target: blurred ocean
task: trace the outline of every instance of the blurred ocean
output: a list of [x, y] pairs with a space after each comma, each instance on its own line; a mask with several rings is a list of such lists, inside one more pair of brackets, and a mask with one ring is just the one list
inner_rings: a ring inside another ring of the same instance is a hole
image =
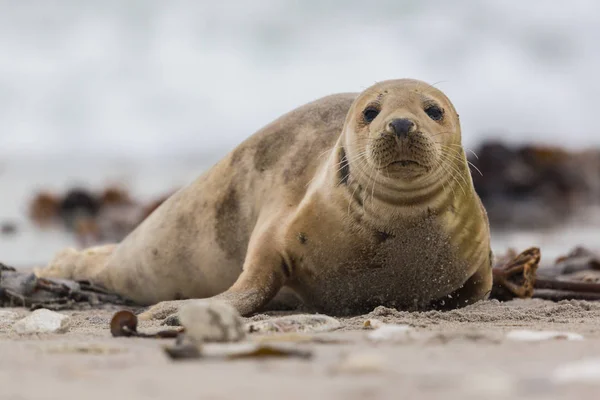
[[592, 0], [551, 1], [543, 0], [455, 0], [451, 1], [403, 0], [265, 0], [243, 1], [114, 0], [92, 1], [68, 0], [0, 0], [0, 220], [15, 219], [24, 227], [16, 238], [0, 237], [0, 260], [11, 263], [41, 262], [71, 239], [52, 233], [38, 233], [25, 224], [23, 210], [34, 188], [63, 189], [75, 181], [94, 188], [108, 182], [127, 182], [138, 196], [152, 197], [190, 180], [250, 134], [281, 114], [304, 103], [334, 92], [359, 91], [380, 80], [412, 76], [435, 84], [449, 95], [460, 113], [465, 145], [473, 147], [484, 138], [497, 137], [516, 143], [533, 141], [577, 148], [600, 144], [600, 133], [596, 130], [600, 61], [600, 2]]
[[593, 0], [549, 1], [545, 0], [455, 0], [451, 1], [403, 0], [358, 1], [354, 0], [222, 0], [218, 1], [116, 0], [90, 1], [68, 0], [1, 0], [0, 5], [0, 154], [5, 157], [79, 153], [135, 157], [208, 151], [223, 152], [272, 119], [305, 102], [334, 92], [359, 91], [379, 80], [411, 76], [436, 84], [451, 97], [461, 115], [466, 144], [471, 146], [483, 138], [498, 135], [513, 141], [534, 140], [572, 146], [600, 144], [600, 134], [596, 133], [600, 59], [600, 2]]

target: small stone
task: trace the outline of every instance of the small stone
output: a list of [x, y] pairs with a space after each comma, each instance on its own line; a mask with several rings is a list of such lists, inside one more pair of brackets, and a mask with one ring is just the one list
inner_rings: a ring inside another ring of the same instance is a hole
[[412, 338], [414, 332], [413, 328], [407, 325], [388, 324], [380, 327], [376, 329], [368, 334], [368, 339], [375, 341], [400, 341], [407, 340]]
[[187, 304], [181, 308], [178, 314], [181, 324], [185, 329], [185, 335], [187, 340], [194, 344], [199, 345], [204, 342], [234, 342], [242, 340], [245, 336], [241, 317], [235, 308], [226, 303], [212, 300], [199, 300]]
[[269, 319], [261, 321], [256, 321], [246, 324], [245, 328], [247, 333], [305, 333], [328, 332], [339, 328], [341, 324], [337, 319], [324, 315], [301, 314], [299, 315], [293, 315]]
[[344, 373], [361, 374], [378, 373], [383, 372], [386, 368], [386, 360], [381, 354], [369, 352], [365, 352], [361, 353], [353, 353], [348, 355], [335, 366], [333, 368], [334, 372]]
[[18, 333], [24, 334], [43, 333], [63, 333], [67, 332], [70, 326], [70, 319], [68, 316], [46, 309], [38, 309], [30, 314], [30, 315], [18, 321], [13, 325], [13, 329]]

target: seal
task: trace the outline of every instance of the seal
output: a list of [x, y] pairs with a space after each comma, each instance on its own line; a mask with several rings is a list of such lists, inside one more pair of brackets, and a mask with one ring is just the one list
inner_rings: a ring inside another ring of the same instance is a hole
[[266, 308], [278, 293], [293, 293], [307, 308], [332, 315], [346, 315], [367, 312], [380, 305], [408, 310], [461, 307], [488, 297], [492, 286], [490, 232], [486, 213], [475, 191], [461, 140], [459, 117], [449, 99], [439, 90], [419, 80], [402, 79], [379, 82], [361, 93], [334, 94], [294, 109], [255, 133], [191, 184], [175, 193], [119, 244], [81, 250], [65, 249], [46, 267], [35, 272], [40, 277], [56, 277], [91, 281], [143, 305], [153, 305], [140, 318], [165, 318], [190, 299], [213, 298], [227, 302], [245, 316]]

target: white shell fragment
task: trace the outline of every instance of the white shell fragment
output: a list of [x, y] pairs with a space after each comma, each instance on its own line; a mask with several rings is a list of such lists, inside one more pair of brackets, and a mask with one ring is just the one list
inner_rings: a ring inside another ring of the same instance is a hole
[[247, 323], [245, 329], [249, 333], [305, 333], [328, 332], [339, 328], [341, 324], [337, 319], [324, 315], [299, 314], [301, 315], [293, 315], [275, 318], [259, 321]]
[[414, 333], [414, 329], [408, 325], [387, 324], [380, 327], [369, 333], [367, 337], [373, 341], [394, 341], [410, 339]]
[[70, 324], [70, 319], [68, 316], [46, 309], [38, 309], [26, 317], [16, 322], [13, 326], [13, 330], [22, 334], [47, 333], [64, 333], [68, 331]]
[[506, 338], [510, 340], [521, 341], [539, 341], [556, 339], [569, 340], [584, 340], [583, 336], [579, 334], [570, 332], [548, 331], [515, 330], [514, 330], [507, 333]]

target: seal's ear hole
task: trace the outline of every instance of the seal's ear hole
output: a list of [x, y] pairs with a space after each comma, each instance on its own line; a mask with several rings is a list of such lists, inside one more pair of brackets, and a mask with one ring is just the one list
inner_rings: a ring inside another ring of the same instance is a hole
[[379, 108], [378, 108], [374, 106], [368, 106], [363, 112], [363, 116], [364, 120], [366, 123], [370, 123], [377, 117], [380, 112]]
[[439, 121], [443, 119], [444, 113], [443, 109], [436, 105], [428, 105], [430, 106], [426, 106], [424, 110], [429, 117], [433, 120], [435, 121]]

